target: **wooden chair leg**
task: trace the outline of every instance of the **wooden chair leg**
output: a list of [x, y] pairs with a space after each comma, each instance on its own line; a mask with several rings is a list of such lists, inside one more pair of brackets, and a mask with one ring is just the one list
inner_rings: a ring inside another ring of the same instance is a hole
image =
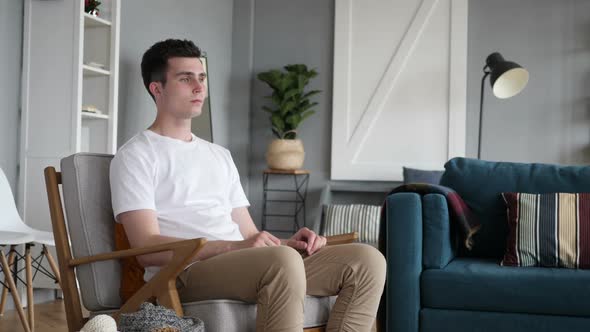
[[[0, 302], [0, 316], [3, 316], [5, 307], [7, 294], [8, 292], [8, 288], [3, 286], [2, 288], [2, 292]], [[8, 261], [9, 266], [12, 266], [14, 263], [15, 253], [15, 249], [16, 245], [11, 245], [10, 248], [10, 252], [9, 256]], [[5, 275], [4, 283], [7, 284], [7, 280]]]
[[43, 253], [46, 257], [49, 263], [53, 273], [57, 280], [57, 281], [61, 289], [61, 280], [59, 270], [57, 265], [49, 250], [48, 250], [46, 245], [43, 245]]
[[[10, 267], [3, 251], [0, 249], [0, 261], [12, 295], [15, 306], [22, 324], [23, 328], [25, 332], [31, 332], [27, 319], [23, 310], [18, 292], [10, 271]], [[5, 272], [8, 271], [8, 273]]]
[[307, 332], [325, 332], [325, 326], [320, 326], [318, 327], [306, 328], [302, 331]]
[[31, 246], [30, 244], [26, 244], [25, 254], [26, 274], [27, 296], [28, 321], [31, 332], [35, 331], [34, 330], [34, 305], [33, 288], [32, 269]]

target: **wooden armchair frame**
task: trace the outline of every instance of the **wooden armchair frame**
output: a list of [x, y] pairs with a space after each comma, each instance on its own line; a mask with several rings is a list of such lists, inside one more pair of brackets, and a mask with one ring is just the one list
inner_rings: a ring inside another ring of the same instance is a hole
[[[176, 287], [176, 278], [192, 260], [207, 241], [203, 238], [193, 239], [119, 251], [77, 258], [72, 257], [69, 238], [67, 233], [59, 186], [62, 182], [60, 172], [56, 172], [55, 167], [46, 167], [44, 172], [52, 225], [54, 234], [65, 307], [68, 329], [71, 332], [80, 330], [88, 319], [83, 317], [80, 296], [77, 286], [75, 268], [80, 265], [108, 260], [119, 259], [164, 251], [171, 251], [173, 255], [172, 261], [164, 267], [126, 302], [122, 306], [113, 316], [117, 320], [120, 313], [134, 312], [139, 308], [140, 304], [152, 298], [156, 298], [159, 304], [174, 310], [178, 316], [183, 316], [183, 311]], [[358, 233], [345, 234], [328, 237], [328, 245], [334, 245], [355, 242], [358, 238]], [[324, 332], [326, 327], [314, 327], [303, 330], [309, 332]]]

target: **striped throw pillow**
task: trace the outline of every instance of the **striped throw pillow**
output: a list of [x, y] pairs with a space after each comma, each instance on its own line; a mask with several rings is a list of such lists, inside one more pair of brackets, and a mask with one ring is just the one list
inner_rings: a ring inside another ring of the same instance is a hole
[[359, 242], [366, 243], [376, 247], [378, 242], [381, 206], [372, 205], [356, 204], [345, 205], [341, 204], [335, 204], [326, 206], [324, 224], [324, 235], [328, 236], [353, 232], [355, 231], [359, 233]]
[[518, 193], [503, 193], [502, 196], [507, 206], [509, 232], [505, 254], [501, 264], [507, 266], [531, 266], [577, 268], [585, 269], [590, 268], [590, 193], [560, 193], [540, 194]]

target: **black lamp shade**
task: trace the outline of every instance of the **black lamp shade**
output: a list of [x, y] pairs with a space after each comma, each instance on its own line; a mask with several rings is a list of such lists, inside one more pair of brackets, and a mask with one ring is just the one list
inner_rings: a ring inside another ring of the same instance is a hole
[[529, 72], [515, 62], [507, 61], [503, 58], [501, 54], [496, 52], [489, 55], [486, 60], [486, 64], [490, 71], [490, 81], [494, 95], [499, 98], [503, 99], [512, 97], [522, 91], [527, 84], [529, 79]]

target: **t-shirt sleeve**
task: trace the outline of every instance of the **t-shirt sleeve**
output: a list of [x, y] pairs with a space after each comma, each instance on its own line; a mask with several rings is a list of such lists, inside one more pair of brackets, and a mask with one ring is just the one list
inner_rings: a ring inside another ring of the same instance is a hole
[[110, 176], [111, 196], [113, 211], [116, 220], [118, 221], [118, 215], [124, 212], [144, 209], [155, 210], [154, 162], [150, 160], [146, 157], [128, 150], [123, 153], [118, 153], [113, 159], [110, 166]]
[[230, 168], [230, 181], [229, 194], [230, 204], [232, 208], [245, 207], [249, 207], [250, 204], [246, 196], [242, 186], [240, 180], [239, 174], [234, 162], [228, 150], [227, 155], [229, 160]]

